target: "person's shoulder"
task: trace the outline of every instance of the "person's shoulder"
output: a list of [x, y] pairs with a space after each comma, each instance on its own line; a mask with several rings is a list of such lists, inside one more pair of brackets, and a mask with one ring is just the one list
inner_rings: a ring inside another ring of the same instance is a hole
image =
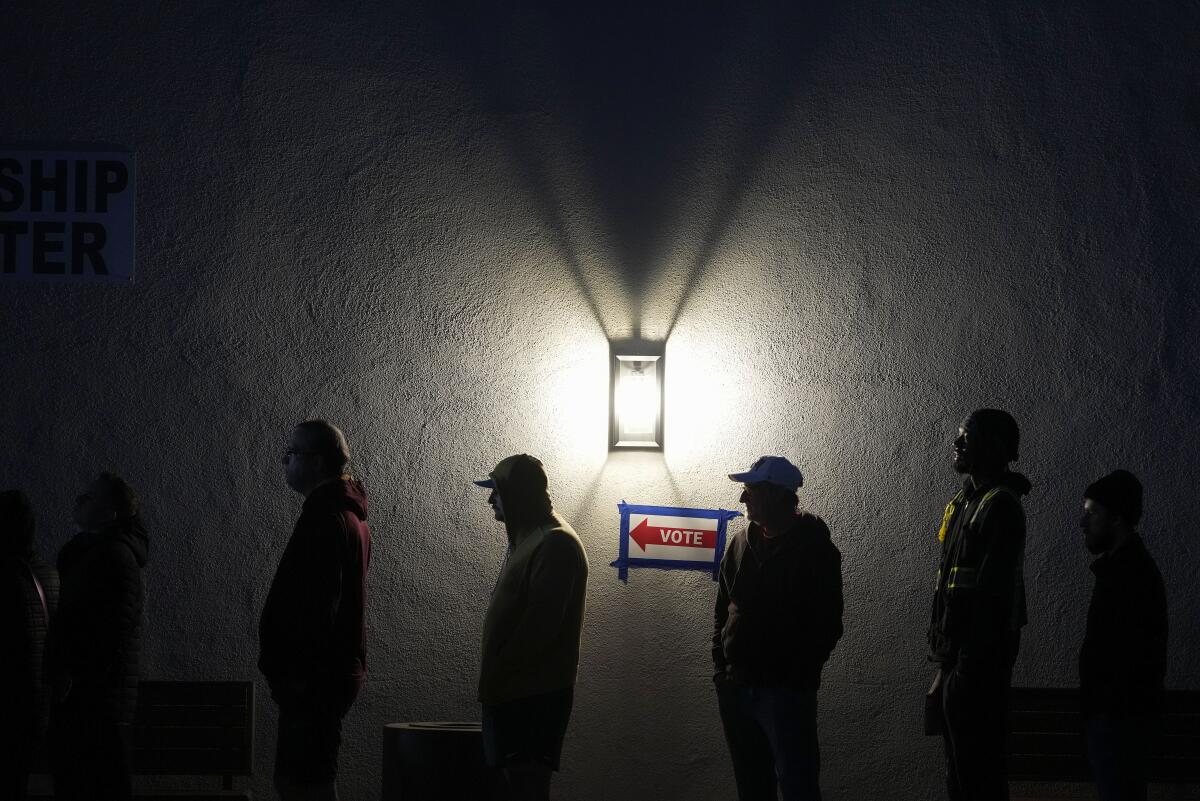
[[833, 546], [831, 530], [824, 519], [812, 512], [802, 510], [797, 513], [797, 529], [804, 534], [815, 547], [833, 547], [836, 551], [836, 546]]
[[800, 509], [797, 513], [797, 523], [802, 529], [816, 533], [829, 534], [829, 528], [825, 520], [818, 515], [810, 511]]
[[740, 553], [749, 547], [750, 533], [750, 528], [747, 526], [729, 534], [727, 538], [726, 549], [727, 554], [734, 552]]
[[800, 519], [799, 523], [800, 529], [805, 535], [808, 552], [830, 560], [840, 560], [841, 556], [840, 551], [833, 541], [831, 532], [826, 522], [819, 516], [810, 512], [803, 512], [799, 514]]
[[295, 533], [302, 535], [319, 535], [334, 532], [340, 533], [346, 525], [343, 515], [343, 510], [332, 506], [320, 506], [303, 509], [295, 525]]
[[981, 523], [985, 523], [989, 526], [1000, 525], [1004, 526], [1023, 523], [1025, 516], [1022, 494], [1015, 488], [1005, 485], [997, 485], [983, 494], [974, 516]]
[[555, 521], [547, 524], [542, 528], [540, 539], [536, 549], [537, 559], [544, 560], [563, 565], [579, 565], [586, 566], [587, 561], [581, 538], [565, 520], [559, 518]]
[[1130, 548], [1130, 561], [1136, 572], [1144, 576], [1150, 581], [1161, 585], [1163, 581], [1161, 571], [1156, 559], [1146, 546], [1143, 538], [1138, 534], [1133, 548]]
[[93, 557], [96, 562], [106, 565], [125, 565], [130, 562], [136, 567], [137, 561], [132, 546], [119, 537], [113, 536], [99, 538], [92, 550]]
[[558, 549], [577, 549], [582, 551], [582, 539], [570, 524], [559, 515], [555, 515], [553, 520], [545, 524], [542, 528], [542, 537], [543, 545]]

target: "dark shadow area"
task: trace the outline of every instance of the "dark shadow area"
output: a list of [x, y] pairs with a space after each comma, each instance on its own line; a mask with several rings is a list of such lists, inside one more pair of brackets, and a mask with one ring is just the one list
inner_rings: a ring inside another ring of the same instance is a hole
[[[582, 7], [569, 4], [519, 9], [503, 4], [468, 5], [440, 4], [432, 11], [450, 64], [464, 66], [480, 105], [498, 119], [514, 165], [582, 296], [608, 336], [666, 340], [728, 231], [750, 183], [791, 109], [797, 83], [829, 28], [832, 4], [822, 2], [755, 9], [686, 6]], [[580, 179], [597, 206], [591, 210], [611, 261], [604, 276], [591, 275], [579, 256], [577, 231], [573, 231], [550, 165], [542, 122], [573, 137], [571, 152], [580, 155]], [[672, 309], [648, 309], [646, 299], [664, 281], [674, 239], [684, 225], [703, 233], [684, 273]], [[711, 220], [697, 225], [682, 218], [691, 196], [688, 181], [715, 169], [727, 174]], [[619, 286], [626, 309], [609, 310], [589, 279], [608, 278]], [[628, 328], [614, 325], [613, 319], [629, 320]]]

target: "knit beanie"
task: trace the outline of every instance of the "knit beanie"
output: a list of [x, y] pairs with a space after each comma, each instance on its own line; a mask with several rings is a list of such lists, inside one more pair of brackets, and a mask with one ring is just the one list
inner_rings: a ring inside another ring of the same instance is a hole
[[997, 409], [980, 409], [973, 412], [968, 418], [968, 424], [973, 424], [976, 428], [978, 437], [983, 441], [985, 451], [990, 459], [1006, 464], [1019, 459], [1019, 428], [1014, 418], [1007, 412]]
[[1085, 498], [1093, 500], [1102, 505], [1112, 513], [1120, 516], [1131, 526], [1135, 526], [1141, 518], [1143, 509], [1143, 488], [1139, 480], [1130, 472], [1123, 470], [1116, 470], [1088, 486], [1084, 493]]

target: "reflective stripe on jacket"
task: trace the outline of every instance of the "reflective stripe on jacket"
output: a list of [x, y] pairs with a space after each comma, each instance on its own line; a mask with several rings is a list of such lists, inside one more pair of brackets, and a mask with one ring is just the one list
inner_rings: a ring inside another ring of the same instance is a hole
[[969, 661], [1002, 664], [1015, 657], [1017, 635], [1027, 620], [1023, 572], [1025, 518], [1020, 499], [1031, 487], [1022, 475], [1008, 472], [993, 484], [977, 488], [969, 481], [947, 506], [939, 533], [942, 547], [929, 628], [930, 659], [948, 665]]

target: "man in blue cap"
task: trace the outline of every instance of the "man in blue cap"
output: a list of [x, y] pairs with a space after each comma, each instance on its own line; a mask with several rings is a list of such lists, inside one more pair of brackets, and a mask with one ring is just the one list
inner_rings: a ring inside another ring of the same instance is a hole
[[843, 632], [841, 557], [823, 520], [799, 509], [797, 491], [803, 484], [802, 472], [784, 457], [764, 455], [747, 472], [730, 474], [729, 478], [744, 485], [740, 500], [745, 506], [749, 527], [732, 538], [721, 564], [712, 647], [719, 709], [733, 764], [739, 801], [774, 801], [781, 790], [784, 801], [820, 801], [816, 701], [822, 668]]

